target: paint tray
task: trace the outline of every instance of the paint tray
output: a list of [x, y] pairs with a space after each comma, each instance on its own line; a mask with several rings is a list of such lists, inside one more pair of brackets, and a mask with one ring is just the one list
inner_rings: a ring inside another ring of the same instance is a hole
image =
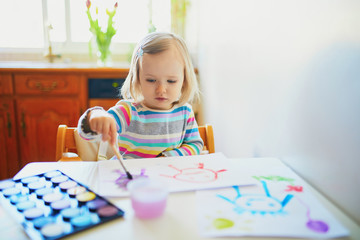
[[25, 231], [31, 239], [60, 239], [107, 222], [116, 219], [123, 217], [124, 212], [102, 197], [92, 191], [86, 186], [80, 183], [58, 170], [56, 170], [32, 176], [15, 180], [11, 179], [4, 180], [0, 182], [0, 200], [3, 207], [12, 217], [24, 227]]

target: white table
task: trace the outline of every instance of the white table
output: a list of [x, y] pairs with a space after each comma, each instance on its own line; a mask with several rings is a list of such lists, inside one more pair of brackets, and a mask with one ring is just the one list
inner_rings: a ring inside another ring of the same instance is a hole
[[[134, 239], [143, 240], [180, 240], [205, 239], [228, 240], [233, 238], [203, 238], [199, 235], [197, 227], [195, 192], [183, 192], [179, 193], [173, 193], [169, 195], [165, 214], [160, 218], [153, 220], [141, 220], [135, 217], [131, 205], [129, 198], [110, 198], [109, 200], [117, 206], [125, 211], [125, 215], [123, 219], [118, 219], [91, 229], [69, 237], [68, 239], [84, 239], [89, 240], [94, 239], [98, 240], [122, 239], [130, 240]], [[97, 193], [98, 187], [96, 182], [98, 174], [96, 162], [36, 162], [26, 165], [14, 178], [20, 178], [41, 173], [52, 170], [58, 169], [78, 181], [88, 186]], [[350, 237], [341, 239], [360, 239], [360, 229], [358, 225], [322, 195], [307, 184], [306, 187], [310, 188], [313, 194], [350, 232]], [[9, 218], [4, 210], [0, 208], [0, 239], [29, 239], [20, 226]], [[246, 159], [230, 159], [233, 163], [241, 166], [262, 167], [271, 167], [284, 165], [280, 160], [273, 158], [248, 158]], [[267, 238], [241, 237], [241, 239], [275, 239], [273, 238]]]

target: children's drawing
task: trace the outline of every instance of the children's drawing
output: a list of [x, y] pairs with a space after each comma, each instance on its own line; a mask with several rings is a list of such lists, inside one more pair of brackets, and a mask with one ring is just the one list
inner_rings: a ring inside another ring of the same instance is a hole
[[271, 237], [332, 238], [346, 236], [348, 232], [320, 203], [308, 190], [305, 182], [301, 179], [289, 168], [283, 166], [270, 169], [260, 169], [259, 175], [251, 176], [257, 180], [259, 184], [252, 186], [233, 186], [228, 188], [198, 191], [197, 194], [197, 205], [199, 225], [201, 234], [206, 237], [266, 236]]
[[[125, 160], [124, 163], [128, 171], [135, 177], [144, 177], [145, 175], [149, 178], [160, 182], [167, 188], [169, 192], [192, 191], [202, 189], [229, 187], [235, 185], [248, 185], [255, 184], [257, 181], [248, 174], [246, 174], [246, 169], [242, 170], [236, 169], [228, 159], [222, 153], [213, 153], [215, 154], [188, 156], [159, 158], [137, 159]], [[99, 161], [98, 164], [99, 185], [98, 190], [99, 194], [106, 196], [112, 196], [116, 197], [129, 196], [126, 186], [129, 181], [124, 172], [119, 170], [120, 168], [119, 162], [115, 160]]]
[[234, 200], [232, 200], [225, 196], [221, 195], [216, 195], [219, 197], [229, 202], [235, 206], [234, 210], [238, 213], [241, 214], [245, 212], [248, 212], [252, 214], [259, 214], [263, 215], [268, 214], [284, 214], [284, 208], [292, 198], [294, 196], [288, 193], [283, 200], [278, 199], [272, 196], [271, 195], [265, 181], [261, 181], [265, 194], [240, 194], [239, 186], [233, 186], [237, 194]]
[[169, 167], [174, 169], [178, 171], [179, 172], [172, 176], [161, 174], [159, 175], [162, 176], [172, 178], [181, 181], [189, 182], [198, 183], [212, 182], [217, 180], [218, 178], [218, 173], [226, 171], [226, 169], [217, 170], [217, 171], [210, 169], [204, 168], [204, 163], [198, 163], [198, 167], [192, 167], [188, 168], [180, 169], [172, 165], [168, 165]]

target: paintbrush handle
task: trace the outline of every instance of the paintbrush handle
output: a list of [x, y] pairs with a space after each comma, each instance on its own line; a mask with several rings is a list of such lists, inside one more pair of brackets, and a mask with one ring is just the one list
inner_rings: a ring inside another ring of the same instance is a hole
[[133, 178], [133, 176], [129, 173], [125, 167], [125, 164], [124, 166], [122, 159], [123, 161], [123, 159], [117, 147], [115, 146], [117, 145], [111, 145], [113, 150], [115, 153], [118, 159], [128, 178], [128, 179], [132, 180]]
[[120, 161], [121, 159], [122, 158], [120, 153], [117, 147], [115, 146], [117, 145], [111, 145], [112, 149], [114, 152], [116, 156]]
[[118, 149], [115, 145], [111, 145], [113, 150], [115, 153], [115, 154], [119, 161], [125, 171], [126, 173], [127, 171], [122, 161], [122, 157]]

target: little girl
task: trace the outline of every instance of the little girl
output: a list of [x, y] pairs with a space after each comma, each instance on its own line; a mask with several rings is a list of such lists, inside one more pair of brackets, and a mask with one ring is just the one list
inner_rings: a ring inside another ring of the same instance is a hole
[[151, 158], [161, 156], [179, 156], [200, 154], [203, 147], [203, 142], [199, 134], [197, 125], [191, 105], [187, 103], [199, 94], [198, 85], [188, 50], [184, 41], [179, 37], [170, 33], [156, 33], [147, 34], [143, 40], [139, 42], [134, 51], [128, 75], [121, 90], [121, 94], [124, 99], [120, 101], [106, 112], [102, 107], [94, 107], [89, 109], [79, 118], [78, 130], [81, 137], [87, 140], [100, 140], [107, 141], [111, 144], [117, 144], [124, 158]]

